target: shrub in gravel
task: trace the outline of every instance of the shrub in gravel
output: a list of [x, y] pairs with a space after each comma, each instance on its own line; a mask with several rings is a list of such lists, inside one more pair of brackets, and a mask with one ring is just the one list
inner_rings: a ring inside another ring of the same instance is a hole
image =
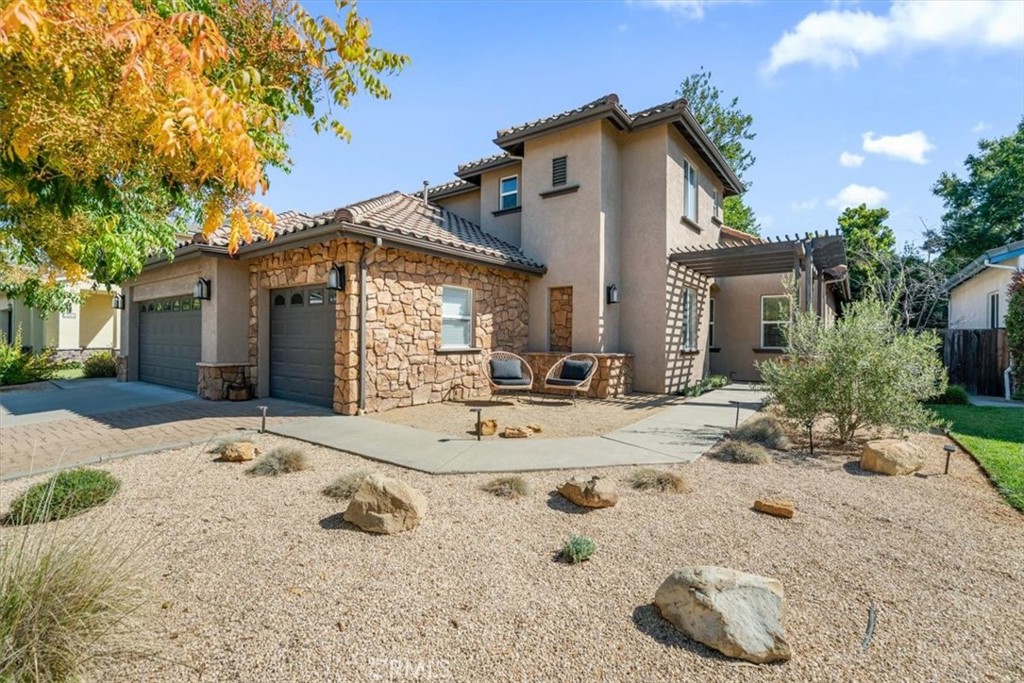
[[251, 474], [261, 476], [274, 476], [308, 469], [308, 459], [304, 451], [295, 447], [285, 446], [276, 448], [263, 456], [247, 471]]
[[748, 464], [772, 464], [772, 457], [763, 447], [758, 444], [732, 439], [725, 439], [713, 454], [717, 459], [732, 462]]
[[731, 430], [729, 435], [732, 439], [760, 445], [764, 447], [779, 450], [787, 450], [791, 444], [781, 424], [776, 419], [769, 417], [761, 417], [746, 422]]
[[346, 473], [340, 476], [322, 490], [322, 493], [326, 496], [337, 499], [348, 499], [352, 497], [362, 484], [365, 479], [372, 472], [364, 469], [358, 469]]
[[681, 475], [671, 472], [647, 468], [634, 471], [628, 478], [627, 481], [631, 487], [637, 490], [652, 490], [675, 493], [683, 493], [689, 491], [689, 485]]
[[8, 522], [12, 524], [28, 524], [62, 519], [79, 514], [90, 508], [103, 504], [116, 493], [120, 485], [119, 480], [106, 471], [93, 469], [82, 468], [63, 471], [42, 482], [37, 483], [18, 496], [11, 502]]
[[529, 495], [530, 491], [529, 485], [521, 476], [509, 476], [494, 479], [483, 486], [482, 490], [495, 496], [510, 499], [517, 499], [521, 497]]
[[596, 545], [593, 540], [585, 536], [573, 535], [564, 544], [560, 554], [564, 560], [571, 564], [577, 564], [586, 561], [592, 556], [596, 549]]

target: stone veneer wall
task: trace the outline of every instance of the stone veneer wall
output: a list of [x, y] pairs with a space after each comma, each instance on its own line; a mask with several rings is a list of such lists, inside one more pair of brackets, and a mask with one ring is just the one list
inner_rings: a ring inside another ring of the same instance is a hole
[[[633, 389], [633, 354], [593, 353], [598, 360], [598, 369], [587, 395], [591, 398], [611, 398], [631, 393]], [[543, 380], [552, 366], [567, 354], [548, 352], [529, 352], [523, 355], [529, 362], [535, 378], [534, 391], [543, 392]]]
[[115, 358], [116, 375], [118, 383], [127, 381], [128, 356], [124, 355], [117, 355]]
[[229, 385], [247, 386], [251, 385], [250, 376], [251, 365], [243, 364], [230, 364], [198, 363], [198, 383], [197, 392], [200, 397], [212, 400], [221, 400], [227, 398], [227, 389]]
[[[369, 257], [367, 291], [367, 365], [366, 412], [487, 394], [488, 389], [481, 367], [482, 353], [495, 348], [521, 353], [527, 342], [528, 316], [527, 277], [522, 274], [386, 247]], [[359, 258], [365, 245], [340, 238], [329, 243], [293, 249], [254, 259], [250, 264], [249, 381], [257, 384], [259, 323], [258, 300], [260, 290], [325, 283], [330, 265], [344, 264], [348, 280], [345, 291], [338, 293], [336, 327], [334, 412], [355, 415], [358, 406]], [[441, 351], [441, 289], [444, 284], [471, 288], [474, 293], [475, 349], [470, 351]]]
[[549, 288], [549, 350], [568, 353], [572, 351], [572, 336], [573, 290], [572, 286]]

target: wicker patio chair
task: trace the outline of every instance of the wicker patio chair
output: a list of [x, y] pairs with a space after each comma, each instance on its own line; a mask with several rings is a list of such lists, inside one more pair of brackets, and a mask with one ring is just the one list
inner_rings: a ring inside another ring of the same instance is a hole
[[590, 388], [591, 382], [596, 373], [598, 366], [598, 359], [590, 354], [570, 354], [562, 358], [551, 367], [546, 376], [543, 383], [543, 390], [570, 391], [575, 405], [577, 394], [581, 392], [586, 393]]
[[534, 379], [532, 370], [527, 360], [510, 352], [496, 351], [487, 355], [483, 360], [483, 368], [485, 376], [490, 386], [492, 400], [499, 392], [522, 391], [531, 392]]

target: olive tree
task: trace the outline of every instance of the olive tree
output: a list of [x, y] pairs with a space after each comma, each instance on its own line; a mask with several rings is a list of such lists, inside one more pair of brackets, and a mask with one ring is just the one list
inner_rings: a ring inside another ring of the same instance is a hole
[[783, 357], [759, 363], [759, 367], [771, 401], [780, 406], [784, 417], [805, 423], [822, 417], [831, 417], [830, 427], [841, 442], [852, 442], [859, 430], [868, 427], [891, 427], [901, 430], [925, 428], [935, 423], [935, 417], [921, 402], [946, 390], [946, 372], [936, 352], [940, 340], [934, 332], [913, 332], [902, 329], [891, 309], [876, 297], [870, 296], [847, 307], [842, 318], [833, 324], [822, 320], [812, 312], [797, 312], [787, 327], [787, 352]]

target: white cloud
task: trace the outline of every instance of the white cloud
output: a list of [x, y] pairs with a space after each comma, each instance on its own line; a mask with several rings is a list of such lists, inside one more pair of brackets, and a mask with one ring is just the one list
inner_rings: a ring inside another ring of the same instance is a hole
[[751, 0], [627, 0], [627, 4], [638, 4], [644, 6], [659, 8], [675, 16], [688, 20], [699, 21], [704, 19], [706, 8], [715, 5], [749, 2]]
[[794, 201], [791, 205], [791, 209], [798, 211], [807, 211], [816, 208], [818, 202], [816, 198], [806, 200]]
[[900, 135], [890, 135], [877, 137], [870, 131], [863, 134], [863, 150], [870, 153], [881, 154], [896, 159], [904, 160], [919, 164], [926, 164], [925, 154], [935, 148], [924, 132], [920, 130]]
[[843, 151], [840, 155], [839, 160], [840, 165], [853, 168], [862, 166], [865, 159], [863, 155]]
[[982, 120], [977, 123], [971, 130], [974, 133], [981, 133], [986, 131], [991, 128], [990, 124]]
[[831, 206], [843, 209], [844, 208], [865, 204], [870, 207], [875, 207], [879, 205], [887, 198], [888, 194], [883, 190], [877, 187], [871, 186], [863, 186], [856, 184], [850, 184], [844, 188], [834, 197], [827, 202]]
[[810, 13], [773, 45], [763, 71], [771, 75], [788, 66], [804, 62], [833, 69], [858, 66], [860, 58], [894, 50], [912, 51], [933, 47], [978, 47], [1020, 49], [1024, 44], [1024, 3], [993, 0], [943, 0], [905, 1], [892, 2], [887, 15], [881, 15], [861, 10], [832, 9]]

